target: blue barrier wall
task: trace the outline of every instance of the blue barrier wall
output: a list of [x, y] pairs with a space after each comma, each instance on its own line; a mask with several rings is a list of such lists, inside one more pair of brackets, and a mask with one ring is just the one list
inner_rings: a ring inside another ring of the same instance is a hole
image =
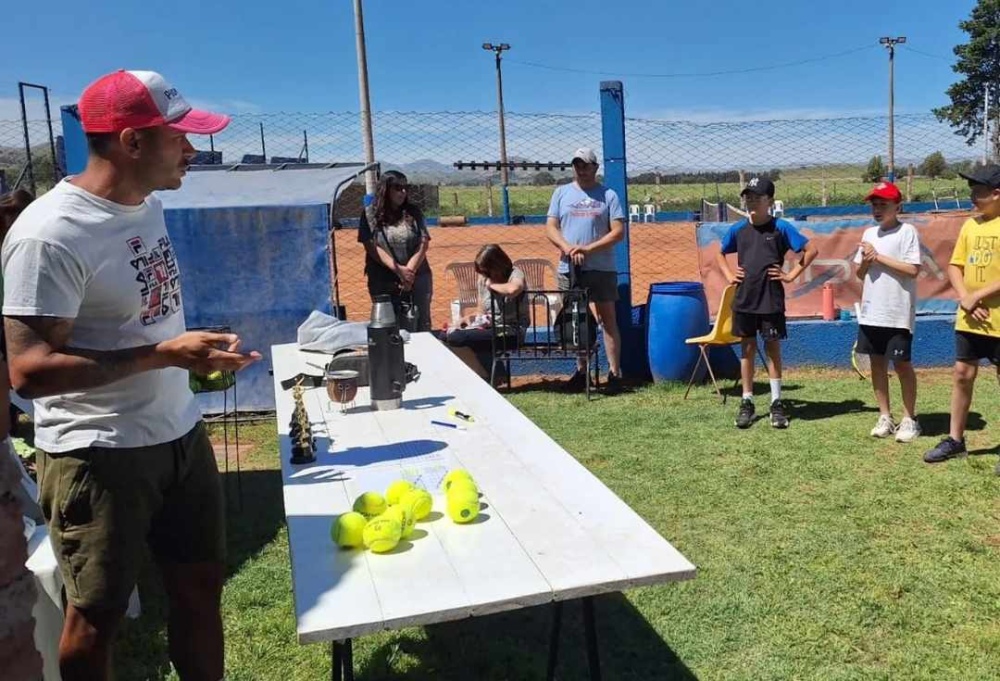
[[[259, 350], [265, 359], [238, 373], [237, 391], [240, 411], [272, 410], [275, 404], [270, 367], [270, 345], [295, 341], [297, 326], [315, 309], [330, 312], [330, 277], [328, 247], [329, 206], [318, 205], [302, 207], [171, 209], [165, 211], [167, 225], [180, 265], [187, 328], [227, 325], [242, 337], [244, 350]], [[198, 397], [203, 412], [222, 412], [222, 393], [210, 393]]]
[[[851, 350], [857, 335], [857, 321], [840, 321], [804, 320], [788, 322], [788, 339], [782, 343], [782, 358], [784, 366], [816, 366], [849, 369]], [[936, 367], [951, 366], [955, 359], [954, 330], [955, 314], [918, 316], [913, 343], [913, 363], [919, 367]]]

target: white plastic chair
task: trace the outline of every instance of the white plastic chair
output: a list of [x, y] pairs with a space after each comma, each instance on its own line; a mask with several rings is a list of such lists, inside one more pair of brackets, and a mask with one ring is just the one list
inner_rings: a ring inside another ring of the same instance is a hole
[[773, 217], [778, 218], [783, 217], [784, 211], [783, 201], [775, 199], [772, 212]]
[[629, 209], [629, 218], [630, 222], [638, 222], [640, 219], [640, 208], [638, 204], [630, 204]]
[[655, 222], [655, 204], [648, 203], [643, 205], [643, 220], [647, 222]]

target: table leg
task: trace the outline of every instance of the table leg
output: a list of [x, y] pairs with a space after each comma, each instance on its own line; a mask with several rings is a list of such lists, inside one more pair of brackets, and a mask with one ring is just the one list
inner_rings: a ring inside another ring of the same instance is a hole
[[342, 648], [340, 643], [334, 640], [331, 644], [331, 658], [332, 662], [331, 669], [331, 677], [332, 681], [343, 681], [343, 671]]
[[557, 601], [553, 603], [552, 611], [553, 617], [550, 638], [550, 646], [547, 671], [546, 677], [547, 681], [554, 681], [558, 657], [558, 649], [561, 629], [562, 611], [562, 601]]
[[601, 673], [594, 610], [594, 597], [585, 597], [583, 600], [583, 613], [587, 653], [591, 681], [601, 681]]
[[353, 664], [353, 651], [352, 640], [348, 638], [344, 641], [343, 664], [344, 681], [354, 681]]
[[331, 654], [332, 662], [331, 677], [333, 681], [354, 681], [353, 666], [353, 651], [351, 639], [346, 639], [342, 642], [334, 641], [331, 644]]

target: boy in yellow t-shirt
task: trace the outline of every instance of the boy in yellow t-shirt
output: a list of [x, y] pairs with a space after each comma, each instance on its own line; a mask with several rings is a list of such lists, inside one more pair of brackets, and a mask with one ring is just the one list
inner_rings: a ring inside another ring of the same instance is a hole
[[948, 269], [951, 284], [959, 296], [960, 307], [956, 317], [956, 359], [950, 411], [950, 433], [935, 447], [924, 454], [924, 462], [936, 463], [967, 454], [964, 432], [980, 361], [986, 358], [1000, 368], [1000, 166], [986, 165], [961, 176], [969, 182], [973, 203], [981, 215], [968, 219], [961, 228]]

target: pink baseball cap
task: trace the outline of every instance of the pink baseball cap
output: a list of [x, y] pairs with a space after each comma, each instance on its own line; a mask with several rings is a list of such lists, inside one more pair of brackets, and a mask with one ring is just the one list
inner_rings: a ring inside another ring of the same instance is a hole
[[120, 70], [101, 77], [86, 88], [79, 101], [78, 108], [83, 129], [87, 133], [113, 133], [129, 128], [139, 129], [166, 125], [181, 132], [199, 134], [215, 134], [224, 129], [230, 121], [230, 116], [193, 109], [179, 92], [158, 73], [150, 71], [130, 71]]
[[870, 201], [874, 198], [879, 198], [898, 203], [902, 202], [902, 196], [901, 192], [897, 186], [890, 182], [881, 182], [876, 184], [865, 198], [865, 201]]

